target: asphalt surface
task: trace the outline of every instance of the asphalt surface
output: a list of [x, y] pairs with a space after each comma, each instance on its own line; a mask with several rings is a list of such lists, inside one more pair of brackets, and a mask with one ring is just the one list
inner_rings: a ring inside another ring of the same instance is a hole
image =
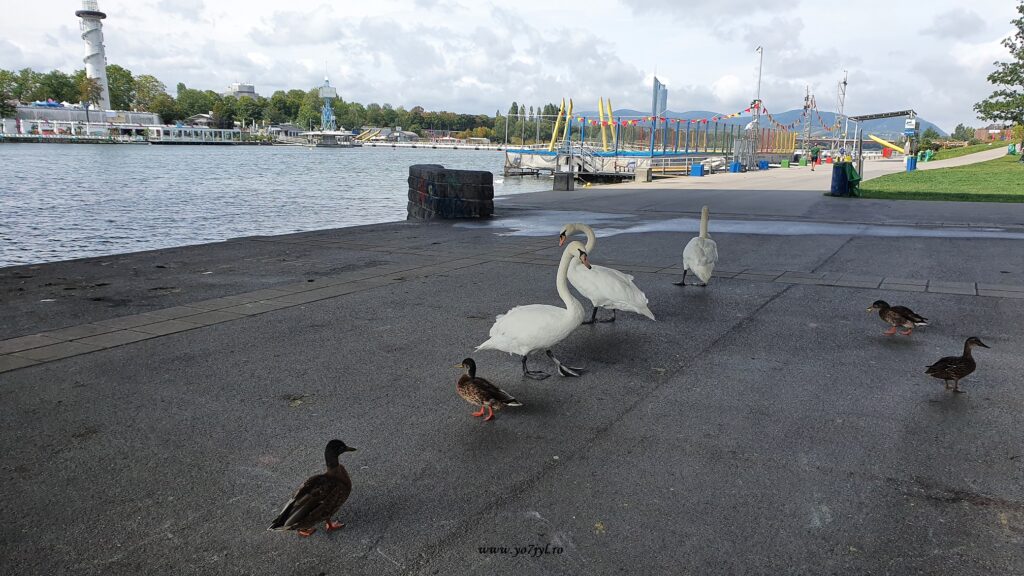
[[[715, 234], [716, 213], [769, 224], [779, 217], [824, 225], [842, 221], [845, 208], [862, 204], [794, 191], [792, 205], [740, 210], [757, 192], [689, 193], [658, 199], [665, 190], [623, 187], [601, 189], [595, 196], [536, 194], [505, 201], [489, 227], [409, 222], [2, 270], [3, 338], [389, 264], [432, 264], [467, 255], [480, 259], [479, 265], [395, 276], [392, 284], [81, 355], [0, 373], [0, 561], [6, 574], [1024, 574], [1024, 302], [1020, 299], [756, 281], [740, 277], [714, 279], [707, 289], [671, 285], [678, 278], [662, 272], [641, 271], [675, 265], [691, 231], [621, 232], [600, 239], [591, 259], [600, 264], [631, 263], [658, 322], [620, 313], [619, 322], [580, 328], [555, 350], [561, 358], [588, 370], [579, 380], [553, 377], [540, 383], [520, 378], [517, 360], [491, 351], [474, 354], [495, 316], [520, 303], [559, 303], [553, 287], [557, 226], [548, 231], [551, 249], [534, 237], [551, 223], [593, 217], [609, 230], [628, 231], [638, 221], [688, 219], [708, 197], [712, 202], [712, 234], [722, 255], [720, 266], [1024, 284], [1019, 239], [993, 238], [971, 223], [1003, 222], [1003, 232], [1019, 232], [1020, 205], [942, 212], [934, 203], [885, 203], [885, 217], [936, 235], [893, 237], [847, 234]], [[300, 482], [323, 467], [323, 444], [338, 437], [359, 450], [343, 456], [355, 488], [338, 517], [344, 530], [305, 538], [265, 530]], [[468, 414], [474, 409], [454, 394], [458, 370], [451, 366], [469, 354], [481, 373], [525, 403], [485, 424]], [[977, 335], [992, 347], [977, 351], [978, 371], [962, 382], [967, 394], [952, 396], [923, 372], [938, 357], [958, 353], [966, 336]], [[883, 337], [885, 324], [864, 309], [878, 297], [913, 308], [933, 321], [910, 337]], [[46, 283], [62, 278], [126, 303], [118, 308]], [[516, 247], [534, 254], [520, 262], [498, 259]], [[974, 236], [951, 238], [937, 234], [952, 224]]]

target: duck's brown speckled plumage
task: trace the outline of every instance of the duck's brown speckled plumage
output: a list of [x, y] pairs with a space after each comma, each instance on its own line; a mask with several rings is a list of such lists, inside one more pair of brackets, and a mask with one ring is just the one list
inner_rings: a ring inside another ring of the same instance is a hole
[[[468, 358], [457, 366], [465, 368], [468, 372], [460, 377], [456, 384], [456, 390], [459, 396], [471, 404], [481, 407], [481, 411], [475, 415], [482, 415], [484, 406], [493, 412], [505, 406], [521, 406], [522, 404], [509, 394], [484, 378], [476, 376], [476, 365], [472, 359]], [[491, 415], [486, 419], [492, 419]]]
[[965, 340], [963, 355], [957, 356], [943, 357], [932, 365], [927, 367], [926, 373], [938, 379], [944, 380], [947, 389], [952, 388], [955, 392], [959, 392], [959, 380], [973, 373], [977, 367], [971, 351], [974, 346], [989, 348], [976, 337], [972, 337]]
[[916, 326], [924, 326], [928, 325], [928, 320], [922, 316], [903, 306], [890, 306], [886, 302], [879, 300], [873, 304], [872, 309], [876, 309], [881, 319], [894, 327], [913, 328]]
[[269, 530], [296, 530], [302, 533], [311, 533], [319, 523], [324, 522], [329, 529], [336, 529], [343, 525], [331, 523], [331, 518], [345, 502], [351, 493], [352, 485], [351, 480], [345, 468], [338, 461], [338, 455], [343, 452], [356, 450], [337, 440], [331, 440], [324, 451], [327, 469], [324, 473], [313, 476], [306, 480], [270, 526]]

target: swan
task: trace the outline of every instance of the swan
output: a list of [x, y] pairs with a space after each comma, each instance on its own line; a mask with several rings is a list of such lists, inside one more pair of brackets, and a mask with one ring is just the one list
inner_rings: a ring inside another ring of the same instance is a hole
[[[611, 268], [594, 265], [587, 271], [583, 271], [579, 262], [575, 260], [570, 263], [568, 274], [569, 281], [580, 293], [592, 302], [593, 308], [591, 318], [582, 324], [591, 324], [595, 322], [598, 308], [612, 309], [613, 314], [611, 318], [600, 322], [614, 322], [617, 309], [640, 314], [654, 320], [654, 315], [649, 309], [647, 296], [634, 284], [632, 276]], [[593, 250], [596, 243], [596, 237], [592, 228], [586, 224], [575, 223], [565, 225], [559, 236], [559, 244], [563, 245], [568, 237], [575, 233], [582, 232], [588, 237], [585, 249], [588, 254]]]
[[522, 356], [522, 368], [524, 376], [538, 380], [546, 378], [550, 375], [542, 371], [531, 371], [527, 369], [527, 357], [532, 351], [543, 350], [555, 364], [561, 376], [577, 377], [582, 369], [565, 366], [551, 353], [550, 347], [565, 339], [584, 319], [584, 308], [568, 289], [567, 276], [570, 261], [578, 258], [586, 268], [590, 268], [587, 254], [582, 243], [573, 240], [565, 249], [562, 255], [556, 276], [556, 288], [566, 307], [537, 304], [518, 306], [497, 317], [489, 333], [490, 338], [478, 346], [476, 350], [497, 350]]
[[708, 235], [708, 228], [709, 212], [708, 207], [704, 206], [701, 213], [700, 230], [699, 236], [692, 238], [685, 247], [683, 251], [683, 261], [684, 271], [682, 281], [673, 284], [680, 286], [686, 286], [685, 280], [687, 271], [693, 271], [703, 283], [697, 286], [706, 286], [711, 279], [713, 270], [718, 260], [717, 244]]

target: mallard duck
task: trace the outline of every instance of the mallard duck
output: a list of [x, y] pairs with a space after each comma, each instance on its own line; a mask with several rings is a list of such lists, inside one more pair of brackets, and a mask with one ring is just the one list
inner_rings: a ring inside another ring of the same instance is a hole
[[[654, 315], [649, 309], [647, 296], [635, 285], [633, 276], [608, 267], [593, 265], [587, 270], [580, 261], [574, 259], [570, 264], [568, 272], [568, 280], [580, 293], [592, 302], [593, 310], [590, 318], [581, 324], [593, 324], [597, 322], [614, 322], [616, 317], [616, 309], [636, 313], [654, 320]], [[564, 225], [559, 237], [559, 245], [562, 246], [573, 233], [582, 232], [588, 237], [585, 249], [589, 257], [596, 244], [596, 235], [589, 225], [578, 223]], [[612, 313], [611, 319], [597, 321], [597, 313], [599, 308], [611, 309]]]
[[455, 366], [464, 369], [468, 372], [462, 375], [456, 385], [457, 394], [471, 404], [480, 406], [480, 410], [471, 415], [475, 417], [482, 417], [486, 408], [488, 414], [484, 421], [492, 420], [494, 416], [494, 408], [499, 409], [506, 406], [513, 407], [523, 406], [519, 401], [484, 378], [476, 376], [476, 365], [474, 359], [466, 358], [459, 364]]
[[899, 331], [900, 335], [909, 336], [912, 332], [914, 327], [919, 326], [925, 326], [929, 325], [927, 318], [922, 317], [906, 307], [902, 306], [891, 306], [886, 302], [882, 300], [877, 300], [866, 310], [869, 312], [877, 310], [880, 318], [892, 326], [883, 334], [888, 335], [892, 335], [896, 333], [900, 327], [906, 328], [906, 331]]
[[[943, 357], [932, 365], [927, 367], [926, 373], [938, 379], [944, 380], [946, 389], [952, 388], [954, 393], [962, 393], [958, 387], [959, 380], [971, 374], [976, 368], [976, 363], [972, 356], [972, 348], [978, 346], [990, 348], [978, 338], [972, 336], [965, 341], [963, 355], [957, 356]], [[949, 381], [953, 382], [951, 387]]]
[[709, 210], [707, 206], [702, 207], [699, 235], [691, 239], [684, 248], [683, 255], [684, 272], [681, 281], [673, 284], [680, 286], [686, 286], [685, 279], [688, 271], [693, 271], [702, 282], [696, 286], [706, 286], [712, 277], [713, 270], [718, 260], [717, 243], [708, 236]]
[[340, 440], [334, 439], [327, 443], [325, 450], [326, 472], [313, 476], [306, 480], [293, 497], [285, 506], [279, 515], [267, 530], [296, 530], [300, 536], [306, 537], [314, 534], [316, 523], [325, 522], [326, 532], [343, 528], [345, 524], [332, 522], [331, 518], [345, 502], [351, 493], [351, 480], [345, 468], [337, 461], [342, 452], [356, 451]]

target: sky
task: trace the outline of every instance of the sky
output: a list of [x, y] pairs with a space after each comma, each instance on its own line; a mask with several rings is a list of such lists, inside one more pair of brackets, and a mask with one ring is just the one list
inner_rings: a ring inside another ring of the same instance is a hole
[[[577, 110], [596, 110], [598, 97], [608, 97], [616, 109], [650, 110], [653, 75], [669, 86], [668, 107], [672, 111], [705, 110], [726, 114], [745, 108], [755, 96], [758, 73], [757, 46], [764, 46], [761, 97], [770, 112], [800, 108], [808, 85], [822, 110], [836, 109], [837, 83], [849, 72], [845, 111], [851, 115], [911, 109], [949, 132], [958, 123], [980, 126], [971, 106], [993, 90], [986, 80], [994, 61], [1010, 59], [1000, 40], [1012, 34], [1015, 2], [1008, 0], [853, 1], [845, 4], [788, 0], [592, 0], [578, 3], [526, 0], [496, 3], [467, 0], [290, 1], [238, 0], [98, 0], [108, 16], [103, 25], [108, 62], [161, 79], [172, 94], [179, 81], [191, 88], [224, 91], [232, 82], [251, 82], [264, 97], [276, 90], [318, 86], [326, 72], [344, 100], [468, 113], [506, 113], [512, 101], [536, 106], [572, 97]], [[0, 68], [72, 71], [82, 67], [84, 49], [75, 12], [82, 2], [73, 0], [26, 1], [4, 0], [5, 30], [0, 39]]]

